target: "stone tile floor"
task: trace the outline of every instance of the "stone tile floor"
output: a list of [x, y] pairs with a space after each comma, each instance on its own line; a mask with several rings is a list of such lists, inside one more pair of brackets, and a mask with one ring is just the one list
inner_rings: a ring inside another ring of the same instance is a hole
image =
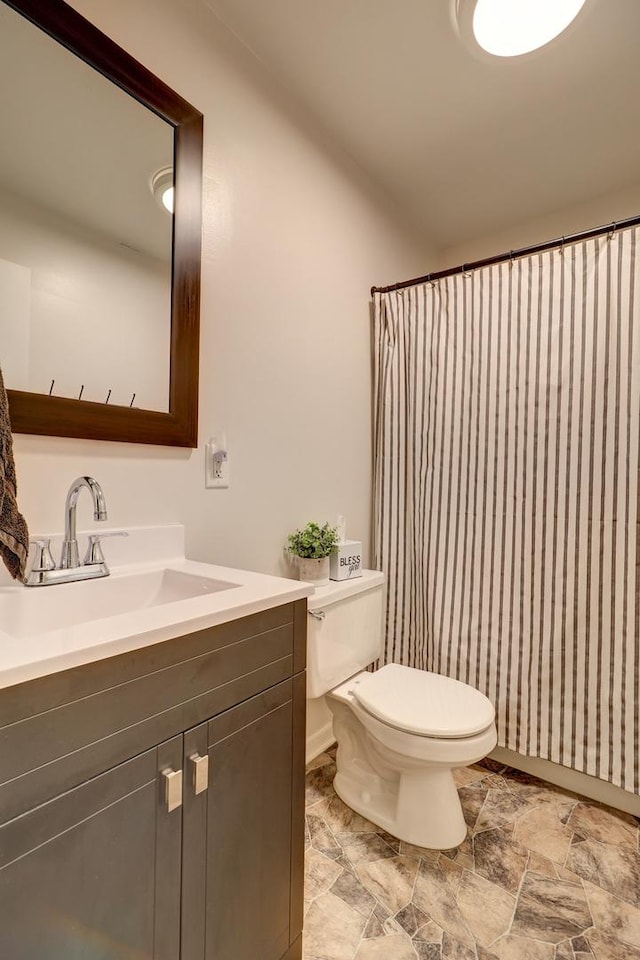
[[335, 767], [335, 747], [307, 767], [306, 905], [304, 960], [640, 960], [640, 821], [491, 761], [455, 772], [469, 835], [458, 849], [442, 852], [426, 850], [397, 840], [345, 806], [331, 788]]

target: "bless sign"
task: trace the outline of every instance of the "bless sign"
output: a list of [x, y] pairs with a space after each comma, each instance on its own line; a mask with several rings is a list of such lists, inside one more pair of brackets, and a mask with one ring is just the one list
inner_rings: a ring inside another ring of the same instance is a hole
[[355, 541], [347, 540], [339, 543], [335, 551], [331, 556], [330, 561], [330, 578], [337, 581], [349, 579], [362, 576], [361, 549], [361, 542]]

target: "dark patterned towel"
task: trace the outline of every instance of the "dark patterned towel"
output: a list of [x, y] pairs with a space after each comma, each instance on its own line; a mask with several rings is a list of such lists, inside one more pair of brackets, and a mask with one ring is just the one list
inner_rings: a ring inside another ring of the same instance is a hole
[[17, 506], [16, 495], [16, 479], [12, 437], [7, 398], [2, 374], [0, 370], [0, 556], [14, 579], [24, 579], [29, 546], [29, 537], [27, 525]]

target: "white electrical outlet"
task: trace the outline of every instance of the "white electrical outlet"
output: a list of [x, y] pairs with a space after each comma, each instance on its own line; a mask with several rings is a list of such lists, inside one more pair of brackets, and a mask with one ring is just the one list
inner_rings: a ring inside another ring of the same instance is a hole
[[225, 432], [222, 432], [210, 438], [205, 447], [205, 488], [228, 488], [230, 484], [229, 455], [227, 448]]

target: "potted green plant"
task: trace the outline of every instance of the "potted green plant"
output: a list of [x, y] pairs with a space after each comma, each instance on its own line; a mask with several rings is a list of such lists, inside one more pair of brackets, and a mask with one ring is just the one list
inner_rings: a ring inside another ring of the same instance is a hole
[[296, 530], [288, 536], [288, 552], [297, 558], [298, 566], [299, 579], [319, 585], [325, 585], [329, 583], [329, 558], [339, 542], [339, 537], [336, 528], [327, 523], [322, 526], [313, 521], [309, 521], [304, 528]]

